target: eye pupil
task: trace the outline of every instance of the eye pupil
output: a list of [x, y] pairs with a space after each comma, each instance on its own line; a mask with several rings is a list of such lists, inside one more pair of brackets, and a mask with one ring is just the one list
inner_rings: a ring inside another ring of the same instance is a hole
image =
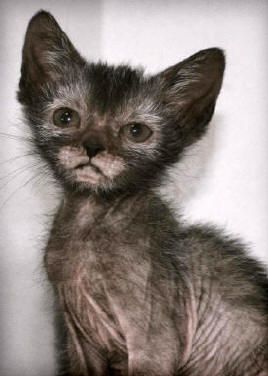
[[66, 111], [63, 113], [62, 114], [60, 118], [60, 121], [64, 124], [69, 124], [67, 123], [71, 122], [72, 118], [72, 115], [70, 111]]
[[141, 126], [140, 126], [136, 124], [134, 125], [132, 125], [130, 129], [131, 135], [134, 137], [138, 137], [142, 132]]

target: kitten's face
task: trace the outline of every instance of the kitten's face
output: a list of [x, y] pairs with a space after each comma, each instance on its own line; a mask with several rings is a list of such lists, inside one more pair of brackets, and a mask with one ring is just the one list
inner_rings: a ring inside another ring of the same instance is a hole
[[221, 51], [217, 49], [205, 50], [155, 76], [145, 78], [142, 72], [126, 66], [110, 67], [104, 64], [88, 64], [78, 53], [52, 17], [47, 12], [41, 12], [32, 19], [27, 30], [23, 53], [22, 73], [18, 98], [24, 106], [25, 114], [32, 128], [38, 150], [51, 166], [56, 176], [66, 187], [77, 190], [103, 191], [128, 188], [143, 188], [158, 181], [161, 174], [168, 165], [177, 161], [184, 148], [196, 140], [202, 135], [213, 113], [216, 98], [220, 89], [224, 67], [224, 59]]
[[83, 68], [76, 71], [74, 81], [67, 75], [64, 80], [56, 84], [50, 89], [46, 88], [46, 100], [42, 99], [41, 106], [44, 102], [44, 109], [37, 113], [37, 118], [33, 119], [34, 131], [38, 140], [42, 134], [45, 145], [40, 149], [51, 164], [57, 176], [70, 186], [80, 190], [88, 189], [95, 190], [104, 190], [122, 187], [131, 182], [135, 185], [138, 180], [142, 184], [142, 179], [147, 180], [151, 173], [152, 163], [159, 158], [159, 146], [161, 142], [161, 120], [160, 109], [149, 81], [143, 79], [142, 74], [127, 67], [112, 68], [100, 64], [95, 65], [87, 65]]

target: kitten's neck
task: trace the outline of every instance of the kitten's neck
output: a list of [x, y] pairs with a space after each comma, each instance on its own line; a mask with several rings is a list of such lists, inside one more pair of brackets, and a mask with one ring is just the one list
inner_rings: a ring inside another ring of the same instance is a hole
[[118, 197], [102, 196], [94, 194], [89, 195], [65, 194], [64, 199], [59, 209], [58, 214], [54, 223], [54, 228], [59, 228], [59, 234], [65, 227], [70, 233], [70, 228], [74, 228], [71, 232], [81, 233], [81, 237], [91, 229], [102, 227], [104, 232], [108, 229], [117, 231], [120, 227], [120, 232], [131, 223], [132, 225], [138, 221], [143, 224], [151, 222], [155, 211], [161, 211], [165, 210], [159, 199], [150, 191], [145, 192], [132, 193], [126, 192]]
[[94, 202], [104, 206], [108, 205], [112, 205], [116, 202], [133, 199], [149, 197], [155, 196], [155, 193], [153, 189], [147, 189], [141, 190], [133, 189], [125, 190], [107, 191], [109, 192], [101, 191], [97, 192], [99, 193], [87, 191], [85, 192], [80, 192], [65, 190], [63, 196], [63, 201], [66, 202], [80, 203], [85, 202], [83, 203], [90, 202]]

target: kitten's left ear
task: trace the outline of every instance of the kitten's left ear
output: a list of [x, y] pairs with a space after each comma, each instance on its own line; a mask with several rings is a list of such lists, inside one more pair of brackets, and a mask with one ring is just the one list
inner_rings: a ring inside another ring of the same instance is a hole
[[69, 70], [73, 66], [81, 66], [85, 62], [76, 50], [67, 36], [61, 29], [53, 16], [49, 13], [44, 11], [39, 11], [30, 21], [26, 33], [22, 55], [21, 77], [19, 85], [20, 90], [18, 94], [19, 100], [23, 101], [24, 94], [25, 90], [31, 91], [31, 94], [43, 84], [47, 82], [56, 81], [63, 77], [67, 66]]
[[217, 48], [208, 49], [200, 51], [187, 59], [167, 69], [159, 74], [161, 90], [161, 99], [173, 118], [177, 118], [177, 123], [187, 141], [187, 131], [189, 134], [189, 143], [192, 142], [191, 138], [198, 138], [204, 131], [207, 124], [210, 120], [213, 114], [216, 101], [218, 95], [221, 87], [225, 65], [225, 60], [223, 51]]

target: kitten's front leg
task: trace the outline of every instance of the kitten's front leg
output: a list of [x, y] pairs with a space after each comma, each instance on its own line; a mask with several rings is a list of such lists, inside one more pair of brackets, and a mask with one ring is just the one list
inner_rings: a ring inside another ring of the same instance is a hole
[[103, 354], [101, 350], [97, 348], [97, 345], [84, 338], [76, 327], [74, 320], [70, 317], [70, 313], [66, 311], [62, 314], [58, 311], [56, 318], [57, 350], [57, 376], [106, 376], [110, 375], [108, 368], [108, 363], [107, 359]]
[[[121, 324], [124, 328], [128, 354], [128, 376], [177, 376], [180, 362], [182, 362], [183, 354], [183, 341], [178, 340], [178, 333], [171, 319], [163, 316], [163, 311], [157, 310], [151, 313], [150, 321], [145, 320], [149, 312], [135, 311], [136, 316], [123, 317], [123, 313], [121, 314]], [[124, 313], [127, 316], [129, 312]]]
[[96, 349], [96, 347], [89, 343], [81, 340], [77, 341], [78, 337], [71, 337], [67, 343], [67, 354], [66, 363], [61, 365], [62, 368], [58, 370], [58, 376], [110, 376], [107, 359], [102, 356]]
[[177, 293], [176, 285], [172, 278], [168, 279], [164, 277], [162, 271], [162, 280], [160, 284], [159, 279], [159, 272], [152, 275], [150, 267], [144, 261], [136, 265], [132, 262], [132, 268], [114, 280], [110, 279], [110, 283], [106, 290], [106, 294], [109, 304], [109, 308], [114, 314], [125, 339], [128, 357], [128, 376], [177, 376], [179, 368], [183, 366], [187, 360], [191, 346], [191, 330], [194, 326], [193, 320], [191, 314], [192, 308], [190, 303], [185, 302]]
[[134, 352], [130, 357], [129, 362], [129, 371], [128, 375], [131, 376], [177, 376], [177, 373], [175, 369], [174, 364], [168, 360], [164, 358], [161, 354], [151, 354], [151, 355], [138, 352]]

